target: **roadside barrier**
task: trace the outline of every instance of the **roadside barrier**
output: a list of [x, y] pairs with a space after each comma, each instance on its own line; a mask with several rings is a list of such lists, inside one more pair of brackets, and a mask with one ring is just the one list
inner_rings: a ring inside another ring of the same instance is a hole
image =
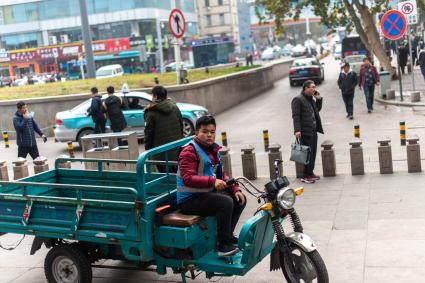
[[73, 144], [72, 142], [68, 142], [67, 145], [69, 156], [71, 158], [75, 158], [74, 150], [73, 148]]
[[323, 176], [326, 177], [331, 177], [336, 176], [336, 166], [335, 153], [333, 148], [333, 142], [329, 140], [325, 140], [321, 145], [322, 149], [323, 148], [321, 152], [322, 160]]
[[[269, 147], [268, 159], [269, 161], [269, 167], [270, 179], [274, 179], [278, 177], [275, 170], [274, 165], [275, 160], [277, 159], [282, 160], [282, 154], [280, 150], [281, 146], [281, 145], [273, 143]], [[279, 166], [279, 170], [283, 175], [283, 164], [281, 163], [277, 166]]]
[[0, 160], [0, 181], [9, 181], [9, 177], [8, 172], [7, 165], [6, 161]]
[[21, 158], [21, 157], [16, 160], [12, 162], [13, 166], [14, 180], [16, 180], [30, 176], [29, 175], [29, 173], [27, 161], [25, 158]]
[[350, 142], [349, 144], [351, 145], [350, 152], [351, 167], [352, 175], [364, 175], [364, 165], [363, 150], [361, 146], [362, 142], [360, 139], [356, 138], [356, 139]]
[[9, 142], [9, 136], [7, 131], [4, 131], [3, 133], [3, 137], [5, 145], [5, 148], [9, 148], [10, 147]]
[[257, 173], [256, 158], [254, 150], [255, 148], [251, 145], [246, 145], [241, 149], [242, 153], [242, 166], [243, 176], [250, 180], [254, 180], [257, 179]]
[[379, 140], [378, 141], [379, 144], [378, 149], [379, 160], [380, 174], [391, 174], [393, 173], [393, 169], [392, 152], [390, 142], [392, 141], [387, 137], [386, 137]]
[[226, 147], [228, 146], [227, 138], [227, 134], [226, 132], [222, 132], [221, 134], [222, 144], [225, 148]]
[[269, 150], [269, 134], [268, 130], [263, 130], [263, 137], [265, 152], [268, 152]]
[[406, 122], [402, 121], [400, 123], [400, 142], [401, 146], [405, 146], [406, 144], [406, 128], [405, 123]]
[[410, 173], [421, 172], [421, 163], [420, 150], [420, 146], [418, 143], [419, 139], [418, 136], [414, 135], [415, 136], [412, 136], [407, 139], [408, 145], [406, 146], [407, 154], [408, 172]]
[[34, 169], [34, 173], [37, 174], [44, 172], [49, 170], [49, 167], [47, 163], [47, 158], [43, 157], [39, 157], [34, 160], [33, 159]]
[[360, 124], [359, 126], [358, 124], [354, 126], [354, 137], [356, 138], [360, 138]]
[[230, 157], [229, 151], [230, 151], [227, 147], [222, 147], [219, 151], [219, 155], [220, 153], [221, 157], [223, 164], [223, 169], [226, 174], [231, 178], [232, 176], [231, 155]]

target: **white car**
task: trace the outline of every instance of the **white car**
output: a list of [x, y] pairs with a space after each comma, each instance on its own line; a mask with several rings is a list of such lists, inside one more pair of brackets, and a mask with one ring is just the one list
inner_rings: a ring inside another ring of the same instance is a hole
[[123, 76], [124, 75], [124, 71], [122, 66], [118, 64], [114, 64], [116, 65], [110, 65], [104, 66], [100, 68], [96, 71], [96, 79], [101, 79], [115, 77]]
[[363, 55], [349, 55], [344, 58], [344, 63], [346, 62], [350, 64], [350, 68], [359, 75], [360, 71], [360, 68], [363, 63], [363, 59], [367, 56]]
[[278, 51], [273, 48], [268, 48], [264, 50], [261, 55], [261, 60], [273, 60], [279, 58], [279, 51]]
[[340, 60], [341, 58], [342, 49], [341, 44], [338, 44], [335, 46], [334, 57], [336, 60]]

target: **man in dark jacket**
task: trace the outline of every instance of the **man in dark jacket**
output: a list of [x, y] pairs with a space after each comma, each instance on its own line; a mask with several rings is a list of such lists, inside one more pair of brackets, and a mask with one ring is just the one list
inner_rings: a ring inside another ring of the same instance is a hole
[[371, 64], [369, 58], [363, 58], [363, 63], [360, 69], [359, 81], [359, 85], [360, 91], [363, 87], [365, 96], [368, 112], [370, 114], [373, 110], [374, 97], [375, 85], [379, 86], [380, 78], [378, 73], [376, 67]]
[[46, 137], [42, 132], [33, 118], [30, 114], [27, 106], [25, 102], [21, 101], [17, 103], [17, 110], [13, 119], [13, 122], [16, 133], [16, 137], [18, 148], [18, 157], [26, 158], [28, 154], [34, 159], [39, 158], [39, 153], [34, 132], [35, 132], [42, 137], [44, 142], [48, 141]]
[[322, 107], [323, 100], [316, 88], [315, 82], [308, 80], [303, 83], [303, 89], [301, 94], [295, 97], [292, 101], [292, 113], [294, 128], [294, 134], [296, 139], [300, 139], [301, 144], [304, 145], [309, 146], [311, 150], [310, 162], [304, 166], [304, 175], [301, 181], [307, 183], [313, 183], [321, 178], [314, 174], [315, 161], [317, 149], [317, 142], [318, 140], [317, 133], [324, 133], [319, 112]]
[[425, 81], [425, 45], [421, 48], [424, 48], [420, 51], [418, 61], [421, 71], [422, 74]]
[[[145, 149], [148, 150], [170, 142], [178, 140], [183, 138], [183, 122], [181, 112], [175, 103], [171, 100], [167, 98], [167, 90], [161, 86], [155, 86], [152, 90], [153, 103], [145, 109], [144, 115], [145, 123], [144, 135], [145, 145]], [[177, 151], [172, 151], [168, 156], [170, 161], [177, 161]], [[157, 160], [165, 160], [163, 155], [153, 156]], [[166, 168], [163, 166], [158, 166], [159, 171], [164, 172]]]
[[107, 117], [110, 121], [111, 129], [114, 132], [120, 132], [127, 127], [127, 123], [122, 110], [125, 109], [125, 105], [120, 97], [114, 95], [114, 87], [110, 86], [107, 89], [108, 96], [103, 103], [103, 112], [106, 113]]
[[102, 110], [102, 99], [101, 95], [98, 94], [98, 89], [94, 86], [91, 90], [92, 97], [90, 109], [89, 107], [88, 111], [88, 115], [92, 117], [92, 119], [95, 124], [94, 133], [96, 134], [101, 133], [105, 133], [106, 119], [104, 114]]
[[346, 109], [347, 114], [347, 118], [351, 119], [352, 121], [353, 117], [353, 103], [355, 88], [357, 84], [357, 74], [353, 71], [350, 68], [350, 66], [348, 62], [346, 62], [343, 67], [338, 79], [338, 85], [342, 93], [342, 95]]
[[405, 74], [405, 68], [407, 64], [409, 55], [409, 50], [405, 45], [404, 43], [401, 43], [398, 49], [399, 62], [399, 66], [400, 66], [402, 74]]

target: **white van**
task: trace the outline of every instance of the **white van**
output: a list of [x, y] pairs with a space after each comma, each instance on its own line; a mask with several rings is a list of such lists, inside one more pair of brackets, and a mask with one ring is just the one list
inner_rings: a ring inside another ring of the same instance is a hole
[[124, 75], [124, 71], [122, 66], [118, 64], [114, 64], [116, 65], [110, 65], [104, 66], [100, 68], [96, 71], [96, 79], [100, 79], [107, 78], [123, 76]]

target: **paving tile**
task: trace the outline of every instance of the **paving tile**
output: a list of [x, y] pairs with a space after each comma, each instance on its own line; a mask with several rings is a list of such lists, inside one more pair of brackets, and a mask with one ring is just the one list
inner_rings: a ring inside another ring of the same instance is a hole
[[401, 267], [416, 268], [423, 267], [425, 263], [425, 240], [370, 240], [367, 242], [366, 255], [366, 267]]
[[368, 211], [366, 210], [346, 210], [338, 209], [336, 215], [334, 225], [334, 229], [339, 230], [350, 230], [365, 229], [367, 228], [368, 216]]
[[392, 267], [365, 267], [365, 278], [364, 283], [374, 283], [378, 282], [393, 283], [398, 283], [402, 282], [405, 283], [413, 283], [424, 282], [425, 274], [425, 270], [422, 268], [410, 268], [406, 267], [402, 268], [398, 268], [396, 266]]
[[392, 219], [390, 220], [370, 220], [368, 224], [368, 228], [367, 235], [368, 240], [376, 241], [383, 240], [401, 240], [405, 239], [414, 240], [425, 240], [425, 219]]

